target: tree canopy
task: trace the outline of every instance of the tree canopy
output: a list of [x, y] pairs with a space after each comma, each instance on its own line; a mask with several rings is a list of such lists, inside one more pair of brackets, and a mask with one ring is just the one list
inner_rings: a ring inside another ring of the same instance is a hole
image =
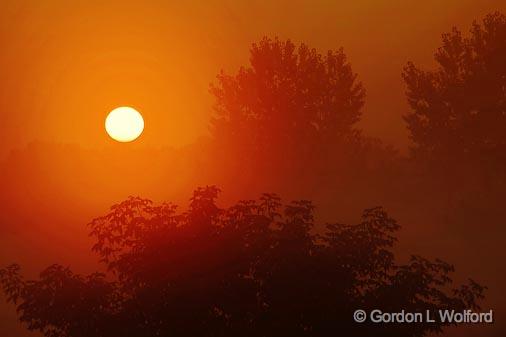
[[342, 335], [365, 336], [379, 335], [398, 336], [422, 336], [431, 331], [441, 331], [443, 324], [382, 325], [356, 324], [351, 317], [355, 309], [371, 309], [420, 311], [424, 310], [476, 308], [484, 288], [472, 281], [451, 291], [451, 265], [439, 260], [431, 261], [415, 255], [405, 264], [398, 264], [392, 250], [399, 225], [380, 207], [365, 210], [359, 223], [355, 225], [335, 223], [317, 229], [314, 219], [314, 205], [306, 199], [284, 205], [276, 194], [264, 194], [257, 200], [245, 200], [227, 208], [217, 207], [218, 188], [209, 186], [195, 190], [187, 211], [179, 212], [173, 203], [156, 204], [146, 199], [132, 197], [112, 207], [109, 213], [90, 222], [90, 234], [95, 240], [94, 250], [108, 270], [107, 274], [96, 273], [88, 276], [75, 275], [69, 268], [54, 265], [44, 270], [36, 280], [26, 280], [21, 276], [19, 266], [12, 265], [0, 271], [0, 283], [9, 300], [16, 303], [20, 319], [31, 330], [39, 330], [47, 337], [180, 336], [320, 336]]
[[220, 140], [229, 141], [247, 150], [260, 151], [272, 150], [278, 147], [286, 151], [292, 147], [310, 147], [350, 135], [356, 122], [360, 121], [361, 109], [364, 104], [365, 90], [353, 71], [342, 49], [321, 54], [304, 44], [297, 46], [290, 40], [282, 41], [278, 39], [264, 38], [250, 48], [250, 66], [241, 67], [235, 75], [219, 74], [216, 83], [211, 86], [211, 92], [215, 98], [215, 115], [212, 122], [212, 134]]
[[506, 141], [504, 135], [506, 131], [506, 59], [506, 15], [494, 13], [486, 16], [481, 24], [475, 22], [470, 31], [470, 35], [466, 37], [455, 27], [450, 33], [443, 34], [442, 45], [435, 53], [437, 69], [430, 71], [422, 70], [409, 62], [404, 69], [403, 76], [407, 86], [407, 96], [411, 111], [405, 117], [416, 152], [432, 158], [442, 159], [475, 158], [488, 159], [506, 164]]

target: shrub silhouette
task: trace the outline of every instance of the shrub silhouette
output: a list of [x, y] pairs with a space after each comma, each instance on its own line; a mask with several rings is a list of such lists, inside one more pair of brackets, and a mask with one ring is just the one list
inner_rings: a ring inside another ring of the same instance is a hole
[[18, 265], [12, 265], [0, 271], [0, 282], [9, 301], [16, 303], [20, 319], [31, 330], [41, 331], [45, 336], [266, 336], [321, 336], [342, 335], [365, 336], [422, 336], [431, 331], [442, 331], [442, 324], [381, 325], [357, 324], [351, 319], [355, 309], [371, 309], [419, 311], [423, 310], [476, 308], [484, 288], [473, 282], [450, 292], [452, 266], [439, 260], [433, 262], [415, 255], [407, 264], [397, 265], [392, 250], [399, 225], [380, 207], [364, 210], [361, 221], [358, 225], [329, 224], [323, 229], [315, 229], [313, 204], [306, 200], [296, 201], [284, 206], [275, 194], [265, 194], [257, 200], [241, 201], [229, 208], [219, 208], [216, 203], [219, 191], [214, 185], [195, 190], [187, 212], [178, 213], [175, 205], [168, 203], [157, 205], [146, 199], [132, 197], [112, 207], [109, 213], [90, 222], [90, 235], [97, 240], [93, 248], [108, 269], [108, 275], [98, 273], [87, 276], [74, 275], [68, 268], [56, 265], [46, 268], [37, 280], [23, 280]]

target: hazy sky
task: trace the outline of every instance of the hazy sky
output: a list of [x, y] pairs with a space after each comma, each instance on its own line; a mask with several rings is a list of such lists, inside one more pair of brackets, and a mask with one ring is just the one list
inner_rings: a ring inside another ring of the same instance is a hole
[[88, 147], [100, 146], [108, 141], [103, 128], [103, 121], [108, 112], [116, 106], [130, 105], [139, 109], [146, 118], [146, 127], [141, 144], [179, 146], [190, 143], [206, 132], [212, 104], [208, 86], [222, 68], [230, 72], [247, 63], [249, 45], [265, 35], [287, 38], [313, 46], [323, 52], [343, 46], [368, 93], [363, 126], [369, 134], [399, 145], [406, 145], [406, 133], [401, 116], [407, 109], [400, 75], [402, 67], [409, 59], [430, 68], [434, 50], [439, 45], [441, 33], [456, 25], [467, 31], [471, 22], [494, 10], [506, 10], [506, 2], [489, 0], [402, 1], [191, 1], [40, 1], [3, 0], [0, 5], [0, 65], [1, 81], [0, 100], [2, 141], [0, 147], [0, 156], [33, 140], [72, 142]]
[[[0, 212], [1, 233], [0, 257], [5, 261], [36, 265], [38, 269], [55, 261], [89, 258], [85, 222], [133, 191], [143, 196], [168, 199], [183, 193], [185, 202], [191, 190], [180, 192], [201, 184], [198, 163], [183, 161], [173, 163], [177, 151], [135, 151], [119, 146], [113, 151], [97, 151], [93, 149], [112, 143], [104, 131], [104, 120], [109, 111], [118, 106], [127, 105], [137, 108], [145, 117], [145, 130], [138, 142], [139, 146], [180, 146], [191, 143], [206, 133], [213, 100], [208, 91], [209, 85], [221, 69], [231, 73], [248, 63], [249, 45], [267, 35], [305, 43], [323, 53], [342, 46], [368, 92], [362, 125], [368, 134], [405, 149], [408, 140], [402, 117], [407, 110], [401, 74], [402, 67], [410, 60], [426, 68], [433, 67], [432, 55], [440, 43], [441, 35], [455, 25], [467, 32], [472, 21], [496, 10], [506, 11], [506, 0], [432, 0], [274, 1], [209, 0], [183, 1], [28, 0], [0, 0], [0, 161], [11, 149], [22, 147], [32, 141], [74, 143], [78, 145], [32, 146], [11, 157], [1, 169]], [[22, 332], [13, 308], [6, 309], [0, 297], [0, 334], [16, 327]], [[467, 250], [448, 249], [452, 255], [476, 253]], [[420, 228], [429, 215], [423, 215], [412, 228]], [[322, 208], [335, 209], [334, 196]], [[493, 250], [487, 249], [482, 252], [492, 257]], [[174, 171], [178, 179], [167, 180]], [[143, 173], [141, 178], [133, 179], [139, 171]], [[361, 209], [362, 202], [352, 206]], [[479, 260], [470, 267], [482, 265]], [[416, 241], [425, 244], [417, 235]]]

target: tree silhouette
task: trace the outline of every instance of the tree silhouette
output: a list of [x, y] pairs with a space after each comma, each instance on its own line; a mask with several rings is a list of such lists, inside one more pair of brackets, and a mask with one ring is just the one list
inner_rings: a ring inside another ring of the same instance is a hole
[[448, 161], [470, 158], [493, 161], [494, 164], [506, 164], [506, 140], [504, 136], [506, 129], [506, 68], [504, 60], [506, 59], [506, 17], [498, 12], [486, 16], [481, 25], [475, 22], [472, 27], [469, 37], [464, 37], [460, 31], [455, 28], [449, 33], [443, 35], [442, 45], [434, 55], [439, 67], [433, 71], [423, 71], [410, 62], [404, 69], [403, 76], [407, 86], [407, 97], [412, 110], [405, 117], [414, 145], [414, 149], [417, 154], [434, 159]]
[[358, 324], [352, 321], [353, 310], [377, 308], [390, 311], [411, 311], [476, 308], [484, 288], [472, 281], [453, 292], [449, 291], [451, 266], [439, 260], [433, 262], [414, 255], [407, 264], [396, 264], [392, 249], [399, 226], [381, 207], [365, 210], [358, 225], [330, 224], [318, 231], [314, 222], [314, 206], [307, 200], [296, 201], [284, 206], [275, 194], [265, 194], [258, 200], [241, 201], [230, 208], [219, 208], [216, 203], [219, 190], [213, 186], [198, 189], [193, 193], [188, 211], [179, 213], [175, 205], [168, 203], [157, 205], [146, 199], [132, 197], [112, 207], [109, 213], [90, 222], [90, 235], [97, 240], [93, 248], [108, 269], [108, 275], [98, 273], [85, 277], [74, 274], [67, 268], [55, 265], [42, 272], [38, 280], [24, 281], [16, 264], [0, 270], [0, 281], [9, 301], [16, 303], [20, 318], [30, 330], [39, 330], [46, 336], [101, 336], [321, 336], [342, 335], [365, 336], [422, 336], [431, 331], [441, 331], [443, 324], [380, 325]]
[[214, 137], [228, 148], [235, 148], [243, 156], [252, 156], [257, 159], [258, 155], [275, 154], [279, 158], [307, 158], [314, 151], [321, 151], [325, 146], [355, 135], [353, 127], [360, 118], [365, 96], [365, 91], [361, 83], [356, 80], [357, 76], [353, 71], [342, 49], [330, 51], [323, 55], [303, 44], [296, 46], [290, 40], [282, 41], [265, 37], [257, 43], [253, 44], [250, 50], [250, 65], [242, 68], [234, 75], [228, 75], [222, 72], [217, 77], [217, 83], [211, 85], [211, 92], [215, 98], [215, 115], [212, 121], [212, 132]]

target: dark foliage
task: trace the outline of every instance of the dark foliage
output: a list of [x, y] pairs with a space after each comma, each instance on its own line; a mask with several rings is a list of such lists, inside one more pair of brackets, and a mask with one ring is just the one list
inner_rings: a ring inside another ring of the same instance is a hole
[[0, 282], [10, 301], [16, 303], [21, 320], [31, 330], [41, 331], [45, 336], [85, 337], [146, 336], [422, 336], [431, 331], [441, 331], [442, 325], [362, 325], [352, 322], [353, 310], [377, 308], [390, 311], [476, 308], [484, 289], [474, 282], [450, 292], [452, 266], [438, 260], [433, 262], [414, 255], [407, 264], [397, 265], [392, 249], [399, 226], [382, 208], [366, 209], [358, 225], [328, 224], [324, 230], [314, 231], [314, 207], [309, 200], [296, 201], [284, 206], [276, 195], [266, 193], [258, 200], [243, 201], [224, 210], [215, 205], [219, 190], [214, 186], [195, 190], [188, 211], [179, 214], [173, 204], [154, 205], [150, 200], [133, 197], [112, 207], [107, 215], [94, 219], [90, 224], [91, 234], [96, 240], [93, 250], [100, 256], [110, 273], [109, 277], [99, 274], [82, 277], [61, 266], [52, 266], [42, 272], [38, 280], [24, 281], [16, 264], [0, 271]]
[[298, 158], [305, 158], [311, 151], [320, 150], [327, 144], [332, 144], [355, 136], [354, 124], [360, 120], [361, 110], [364, 104], [365, 91], [361, 83], [356, 80], [357, 76], [353, 71], [342, 49], [330, 51], [323, 55], [303, 44], [296, 46], [290, 40], [282, 41], [275, 39], [264, 38], [260, 42], [253, 44], [250, 53], [250, 65], [242, 68], [234, 75], [228, 75], [222, 72], [217, 78], [217, 83], [211, 86], [211, 92], [215, 98], [215, 115], [212, 121], [212, 133], [216, 139], [249, 155], [272, 153], [280, 154], [284, 157], [290, 157], [292, 150], [296, 149]]
[[470, 159], [490, 162], [494, 165], [501, 164], [502, 168], [506, 162], [506, 90], [506, 17], [498, 12], [486, 16], [481, 25], [475, 22], [472, 27], [469, 37], [464, 37], [460, 31], [455, 28], [449, 33], [443, 35], [443, 43], [434, 55], [439, 67], [433, 71], [423, 71], [410, 62], [404, 69], [403, 76], [407, 86], [407, 97], [412, 110], [405, 117], [417, 154], [432, 159], [457, 162]]

